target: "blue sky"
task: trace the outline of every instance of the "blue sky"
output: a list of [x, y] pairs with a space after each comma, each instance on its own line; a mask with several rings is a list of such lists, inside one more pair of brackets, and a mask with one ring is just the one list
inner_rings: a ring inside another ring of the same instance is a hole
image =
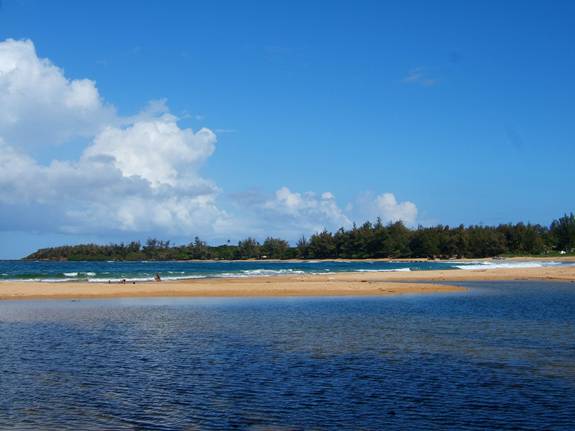
[[[294, 239], [324, 227], [328, 229], [381, 216], [389, 222], [400, 218], [409, 224], [466, 224], [529, 221], [544, 224], [575, 208], [575, 101], [574, 3], [569, 1], [395, 2], [251, 2], [53, 1], [3, 0], [0, 10], [0, 41], [14, 40], [0, 57], [0, 67], [15, 67], [23, 79], [1, 82], [0, 135], [3, 139], [5, 175], [0, 174], [0, 242], [0, 257], [18, 257], [41, 246], [88, 241], [144, 239], [152, 234], [184, 243], [197, 234], [213, 242], [269, 233]], [[89, 80], [97, 95], [72, 109], [58, 98], [59, 91], [77, 95], [73, 81]], [[65, 84], [46, 78], [28, 87], [29, 67], [46, 68], [47, 61]], [[159, 124], [171, 131], [154, 137], [142, 148], [138, 138]], [[21, 96], [1, 95], [18, 83]], [[48, 87], [53, 95], [37, 104]], [[15, 185], [24, 175], [27, 181], [18, 191]], [[16, 166], [34, 174], [26, 177]], [[176, 134], [182, 141], [170, 146]], [[14, 66], [13, 58], [27, 58]], [[107, 126], [118, 133], [103, 133]], [[145, 108], [155, 100], [155, 110]], [[16, 126], [6, 119], [18, 118]]]

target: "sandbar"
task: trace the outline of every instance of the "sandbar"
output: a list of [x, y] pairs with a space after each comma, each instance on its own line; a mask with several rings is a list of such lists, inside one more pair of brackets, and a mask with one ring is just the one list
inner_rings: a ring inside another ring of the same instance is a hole
[[145, 297], [282, 297], [311, 296], [373, 296], [462, 292], [465, 288], [452, 283], [471, 281], [524, 280], [567, 281], [575, 283], [575, 266], [549, 267], [532, 268], [508, 268], [469, 270], [443, 270], [400, 272], [346, 272], [321, 275], [311, 275], [235, 278], [218, 278], [140, 283], [134, 284], [74, 282], [53, 283], [37, 282], [0, 282], [0, 300], [27, 299], [81, 299]]

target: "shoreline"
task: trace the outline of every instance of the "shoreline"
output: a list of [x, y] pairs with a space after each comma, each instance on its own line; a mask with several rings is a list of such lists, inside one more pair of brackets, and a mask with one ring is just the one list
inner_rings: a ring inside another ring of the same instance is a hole
[[[181, 262], [214, 263], [253, 262], [287, 263], [316, 262], [392, 262], [404, 263], [415, 262], [477, 262], [481, 261], [492, 262], [519, 261], [546, 261], [569, 262], [575, 262], [575, 255], [560, 256], [525, 256], [470, 258], [438, 259], [430, 258], [360, 258], [356, 259], [350, 258], [339, 258], [317, 259], [312, 258], [306, 259], [299, 258], [289, 259], [254, 259], [256, 258], [230, 260], [224, 259], [220, 260], [214, 259], [193, 259], [171, 260], [144, 260], [147, 262]], [[41, 262], [78, 262], [71, 260], [29, 259], [11, 259], [16, 261]], [[138, 260], [112, 260], [112, 262], [141, 262]], [[106, 260], [94, 260], [92, 261], [80, 261], [83, 262], [109, 262]]]
[[507, 281], [514, 280], [565, 281], [575, 283], [575, 266], [563, 267], [509, 268], [466, 270], [438, 270], [403, 272], [345, 272], [320, 275], [309, 274], [263, 277], [194, 279], [132, 284], [116, 284], [80, 282], [53, 283], [33, 282], [0, 282], [0, 300], [77, 299], [90, 299], [148, 297], [248, 297], [347, 296], [379, 296], [413, 294], [426, 294], [456, 292], [464, 292], [466, 288], [446, 283], [473, 281]]

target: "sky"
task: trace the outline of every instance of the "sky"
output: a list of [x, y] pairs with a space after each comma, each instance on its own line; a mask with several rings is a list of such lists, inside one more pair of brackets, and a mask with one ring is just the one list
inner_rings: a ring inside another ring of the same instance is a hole
[[19, 258], [41, 247], [87, 242], [108, 243], [157, 237], [184, 245], [197, 235], [213, 244], [254, 236], [261, 241], [270, 234], [293, 241], [323, 229], [333, 230], [380, 217], [385, 222], [404, 221], [408, 226], [494, 224], [520, 221], [545, 224], [575, 209], [575, 51], [575, 2], [569, 1], [273, 1], [81, 1], [2, 0], [0, 4], [0, 258]]

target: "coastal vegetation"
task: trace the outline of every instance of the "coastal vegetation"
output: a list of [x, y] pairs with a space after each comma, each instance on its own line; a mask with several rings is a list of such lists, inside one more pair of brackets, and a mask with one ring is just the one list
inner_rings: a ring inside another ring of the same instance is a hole
[[323, 231], [301, 239], [293, 246], [283, 239], [268, 237], [261, 243], [254, 238], [245, 238], [236, 245], [228, 244], [215, 246], [209, 245], [198, 237], [187, 245], [172, 245], [170, 241], [149, 239], [143, 244], [138, 241], [108, 245], [84, 244], [40, 249], [25, 258], [37, 260], [196, 260], [283, 259], [297, 258], [310, 259], [331, 259], [335, 258], [354, 259], [381, 258], [481, 258], [505, 255], [555, 255], [575, 252], [575, 215], [571, 213], [553, 221], [549, 226], [528, 223], [502, 224], [495, 226], [476, 225], [451, 227], [442, 225], [409, 229], [401, 221], [384, 225], [379, 218], [375, 223], [367, 222], [359, 226], [354, 225], [351, 229], [340, 229], [335, 232]]

